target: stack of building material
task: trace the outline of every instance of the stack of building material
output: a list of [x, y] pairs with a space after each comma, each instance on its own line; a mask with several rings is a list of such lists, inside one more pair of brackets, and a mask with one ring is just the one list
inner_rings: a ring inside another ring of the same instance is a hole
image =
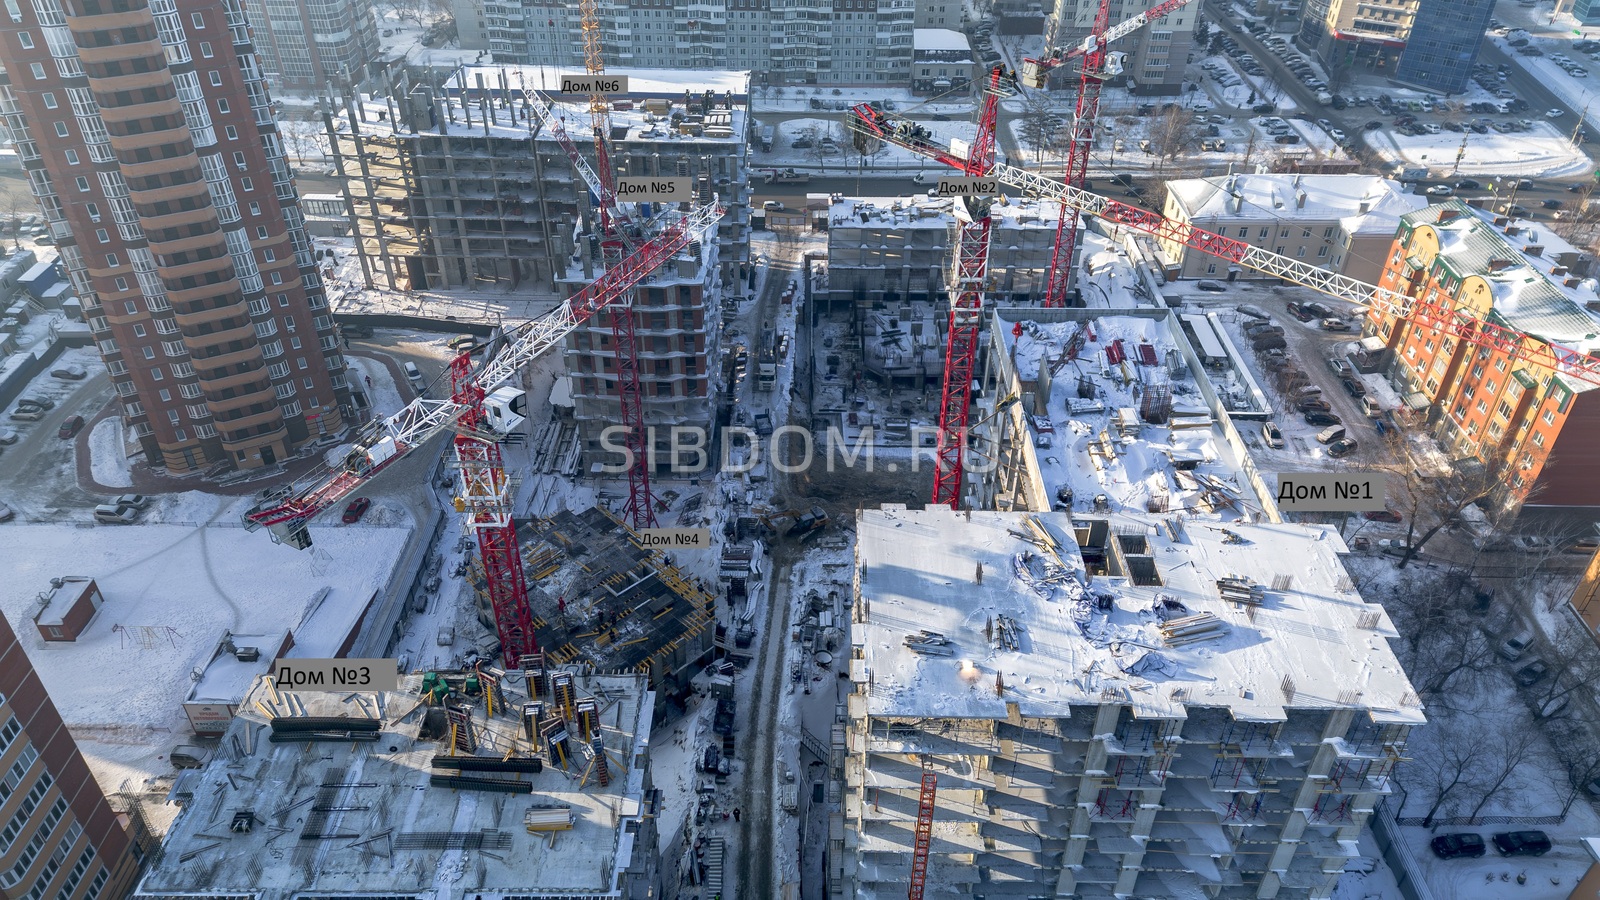
[[1251, 579], [1245, 576], [1226, 576], [1215, 581], [1222, 599], [1231, 602], [1255, 605], [1261, 604], [1264, 599], [1264, 589], [1262, 585], [1254, 583]]
[[998, 615], [995, 621], [994, 642], [1003, 649], [1015, 651], [1020, 649], [1020, 638], [1019, 627], [1014, 619], [1005, 615]]
[[560, 831], [569, 830], [573, 827], [574, 817], [570, 806], [565, 804], [556, 804], [552, 805], [534, 805], [529, 807], [524, 816], [525, 827], [531, 833]]
[[1163, 639], [1168, 646], [1174, 647], [1218, 638], [1227, 630], [1227, 624], [1212, 613], [1204, 612], [1198, 614], [1170, 620], [1160, 626]]
[[926, 630], [921, 630], [915, 634], [907, 635], [904, 640], [905, 646], [915, 652], [923, 655], [938, 656], [955, 656], [955, 646], [949, 639], [939, 633]]

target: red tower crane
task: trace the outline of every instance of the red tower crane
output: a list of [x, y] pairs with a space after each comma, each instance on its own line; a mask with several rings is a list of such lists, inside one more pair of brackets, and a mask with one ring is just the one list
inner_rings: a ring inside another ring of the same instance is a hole
[[497, 352], [474, 369], [470, 351], [457, 356], [450, 365], [451, 396], [443, 401], [419, 397], [394, 415], [374, 421], [346, 457], [343, 468], [282, 490], [244, 515], [244, 526], [251, 531], [267, 526], [275, 540], [303, 549], [311, 546], [308, 521], [444, 430], [453, 431], [459, 478], [456, 505], [477, 539], [504, 659], [514, 666], [537, 648], [512, 516], [512, 492], [498, 449], [498, 439], [521, 424], [522, 390], [509, 384], [534, 359], [562, 344], [569, 334], [634, 287], [638, 282], [713, 227], [724, 211], [715, 203], [695, 210], [665, 228], [557, 308], [509, 333]]
[[[650, 483], [650, 443], [644, 415], [638, 365], [632, 291], [609, 311], [614, 346], [620, 423], [626, 428], [624, 443], [630, 455], [629, 496], [624, 509], [624, 517], [635, 529], [655, 527], [657, 523]], [[600, 213], [602, 236], [602, 256], [608, 266], [619, 260], [628, 248], [626, 231], [615, 217], [615, 175], [609, 160], [610, 108], [604, 96], [597, 93], [589, 98], [597, 170], [601, 183]], [[582, 0], [580, 7], [586, 70], [597, 84], [604, 68], [597, 0]]]
[[[957, 507], [960, 498], [971, 397], [971, 386], [981, 323], [992, 221], [990, 210], [993, 198], [977, 197], [955, 199], [956, 216], [959, 223], [954, 284], [955, 296], [951, 303], [940, 406], [932, 503]], [[1015, 93], [1015, 78], [1000, 66], [989, 73], [977, 122], [977, 133], [966, 158], [947, 152], [937, 158], [971, 176], [988, 175], [995, 162], [995, 132], [999, 98]], [[907, 121], [901, 121], [893, 142], [910, 142], [928, 145], [926, 128]], [[869, 135], [888, 141], [889, 137], [869, 131]]]
[[[1167, 0], [1131, 19], [1109, 29], [1110, 0], [1099, 0], [1093, 30], [1081, 44], [1062, 55], [1053, 45], [1053, 34], [1048, 38], [1045, 52], [1039, 59], [1025, 58], [1020, 80], [1025, 87], [1043, 90], [1050, 70], [1072, 59], [1081, 59], [1080, 80], [1064, 177], [1065, 184], [1081, 189], [1087, 184], [1087, 169], [1095, 134], [1101, 89], [1107, 77], [1121, 73], [1123, 54], [1108, 52], [1108, 44], [1141, 28], [1153, 19], [1159, 19], [1188, 4], [1192, 0]], [[1046, 307], [1058, 307], [1066, 305], [1077, 238], [1076, 211], [1060, 205], [1044, 300]]]

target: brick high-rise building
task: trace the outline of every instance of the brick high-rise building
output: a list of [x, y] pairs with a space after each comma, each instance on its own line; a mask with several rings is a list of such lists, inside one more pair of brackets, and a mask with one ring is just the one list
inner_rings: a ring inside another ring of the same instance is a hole
[[0, 852], [0, 896], [10, 900], [123, 898], [139, 875], [138, 820], [122, 817], [111, 808], [51, 701], [9, 623], [0, 616], [0, 773]]
[[343, 361], [240, 0], [6, 0], [9, 15], [0, 21], [0, 107], [121, 400], [123, 416], [151, 465], [187, 473], [226, 460], [243, 469], [280, 462], [309, 439], [343, 430], [349, 395]]
[[1375, 306], [1368, 313], [1363, 334], [1379, 338], [1392, 355], [1390, 377], [1408, 407], [1423, 415], [1442, 446], [1454, 458], [1472, 458], [1503, 473], [1505, 489], [1495, 500], [1506, 512], [1529, 506], [1600, 510], [1600, 461], [1593, 450], [1600, 435], [1600, 392], [1586, 382], [1561, 374], [1539, 359], [1543, 342], [1594, 353], [1600, 321], [1591, 304], [1599, 303], [1591, 276], [1595, 261], [1540, 225], [1490, 214], [1453, 200], [1403, 215], [1379, 285], [1409, 296], [1426, 296], [1465, 315], [1522, 331], [1520, 358], [1502, 349], [1467, 343], [1417, 320], [1392, 316]]

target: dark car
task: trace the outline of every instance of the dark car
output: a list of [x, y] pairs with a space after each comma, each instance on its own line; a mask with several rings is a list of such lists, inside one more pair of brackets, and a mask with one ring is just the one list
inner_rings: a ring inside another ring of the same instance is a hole
[[1345, 377], [1340, 379], [1341, 384], [1349, 395], [1358, 399], [1366, 395], [1366, 390], [1361, 382], [1352, 377]]
[[1400, 514], [1391, 509], [1365, 511], [1363, 514], [1364, 518], [1373, 521], [1391, 523], [1399, 523], [1403, 520]]
[[1303, 412], [1331, 412], [1331, 406], [1328, 402], [1319, 398], [1312, 397], [1297, 401], [1296, 406], [1297, 410]]
[[1516, 181], [1515, 186], [1518, 190], [1531, 190], [1535, 188], [1535, 182], [1531, 179], [1523, 178]]
[[1479, 858], [1486, 854], [1486, 843], [1480, 835], [1468, 833], [1441, 834], [1431, 839], [1430, 846], [1435, 855], [1442, 859], [1467, 858]]
[[1287, 305], [1287, 311], [1297, 319], [1302, 322], [1308, 322], [1317, 317], [1316, 314], [1300, 304], [1295, 302], [1289, 302]]
[[1481, 183], [1472, 179], [1464, 179], [1456, 182], [1454, 187], [1458, 189], [1473, 190], [1481, 189]]
[[1342, 457], [1354, 452], [1358, 448], [1358, 444], [1355, 440], [1347, 438], [1343, 438], [1333, 442], [1327, 446], [1327, 450], [1330, 456], [1337, 458]]
[[358, 497], [351, 501], [347, 506], [342, 516], [342, 522], [348, 524], [358, 522], [370, 506], [371, 501], [364, 497]]
[[1304, 413], [1304, 417], [1307, 424], [1318, 426], [1329, 426], [1342, 424], [1342, 419], [1336, 415], [1329, 412], [1320, 411]]
[[1562, 200], [1551, 198], [1542, 201], [1541, 206], [1546, 209], [1550, 209], [1554, 210], [1561, 209], [1564, 205]]
[[1495, 834], [1492, 839], [1496, 849], [1502, 856], [1542, 856], [1553, 847], [1549, 838], [1543, 831], [1530, 830]]
[[1544, 679], [1549, 674], [1549, 666], [1545, 661], [1537, 659], [1518, 669], [1514, 674], [1514, 679], [1519, 686], [1529, 687]]
[[75, 436], [82, 427], [84, 423], [84, 418], [80, 415], [74, 415], [67, 418], [61, 425], [58, 431], [58, 437], [62, 439], [69, 439]]
[[1383, 123], [1379, 120], [1370, 120], [1364, 124], [1364, 130], [1377, 130], [1383, 128]]

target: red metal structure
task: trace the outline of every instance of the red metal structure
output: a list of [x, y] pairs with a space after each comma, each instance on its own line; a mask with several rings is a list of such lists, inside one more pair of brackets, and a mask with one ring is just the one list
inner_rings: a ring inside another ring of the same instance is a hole
[[[991, 197], [957, 198], [955, 209], [960, 226], [946, 352], [940, 404], [935, 474], [932, 503], [959, 507], [971, 400], [971, 388], [982, 314], [992, 220], [990, 213]], [[978, 119], [976, 136], [965, 158], [946, 152], [937, 152], [934, 157], [973, 176], [989, 175], [995, 160], [995, 131], [999, 98], [1015, 93], [1015, 77], [1002, 67], [995, 67], [989, 74]], [[905, 122], [891, 128], [893, 135], [868, 129], [867, 134], [899, 144], [913, 143], [931, 147], [921, 126]], [[856, 109], [863, 120], [878, 121], [879, 111], [866, 104]]]
[[559, 307], [509, 333], [505, 346], [475, 369], [470, 351], [457, 356], [450, 365], [451, 396], [443, 401], [419, 397], [395, 415], [375, 421], [347, 456], [343, 467], [266, 500], [244, 516], [247, 530], [267, 527], [276, 539], [305, 550], [311, 543], [306, 526], [311, 519], [444, 430], [453, 430], [459, 489], [456, 509], [466, 515], [466, 526], [476, 533], [504, 660], [513, 665], [537, 649], [512, 514], [512, 494], [496, 441], [523, 419], [513, 408], [521, 389], [506, 387], [532, 360], [562, 344], [566, 337], [715, 225], [724, 210], [712, 203], [672, 223]]
[[937, 776], [925, 760], [921, 780], [921, 788], [915, 834], [914, 850], [908, 894], [908, 900], [921, 900], [924, 896], [929, 852], [931, 845], [931, 831], [936, 800]]
[[[644, 416], [638, 365], [632, 291], [609, 311], [614, 347], [620, 422], [626, 429], [624, 444], [630, 455], [629, 494], [623, 517], [636, 529], [657, 527], [650, 483], [650, 442]], [[620, 259], [629, 248], [626, 231], [615, 215], [615, 175], [609, 160], [610, 104], [597, 93], [590, 98], [591, 127], [593, 131], [597, 173], [600, 180], [600, 213], [602, 236], [602, 256], [608, 267]], [[603, 75], [604, 68], [597, 0], [582, 0], [580, 5], [586, 69], [591, 76]]]
[[[1064, 177], [1065, 184], [1082, 190], [1087, 183], [1087, 167], [1092, 150], [1102, 85], [1106, 78], [1121, 72], [1121, 55], [1107, 52], [1108, 43], [1188, 4], [1192, 0], [1169, 0], [1109, 30], [1110, 0], [1099, 0], [1093, 29], [1083, 43], [1063, 56], [1055, 51], [1052, 34], [1047, 40], [1046, 53], [1041, 59], [1025, 59], [1021, 82], [1028, 87], [1043, 90], [1049, 70], [1074, 58], [1081, 59], [1080, 80]], [[1063, 205], [1059, 211], [1050, 269], [1048, 273], [1044, 302], [1047, 307], [1065, 307], [1077, 241], [1076, 212]]]

